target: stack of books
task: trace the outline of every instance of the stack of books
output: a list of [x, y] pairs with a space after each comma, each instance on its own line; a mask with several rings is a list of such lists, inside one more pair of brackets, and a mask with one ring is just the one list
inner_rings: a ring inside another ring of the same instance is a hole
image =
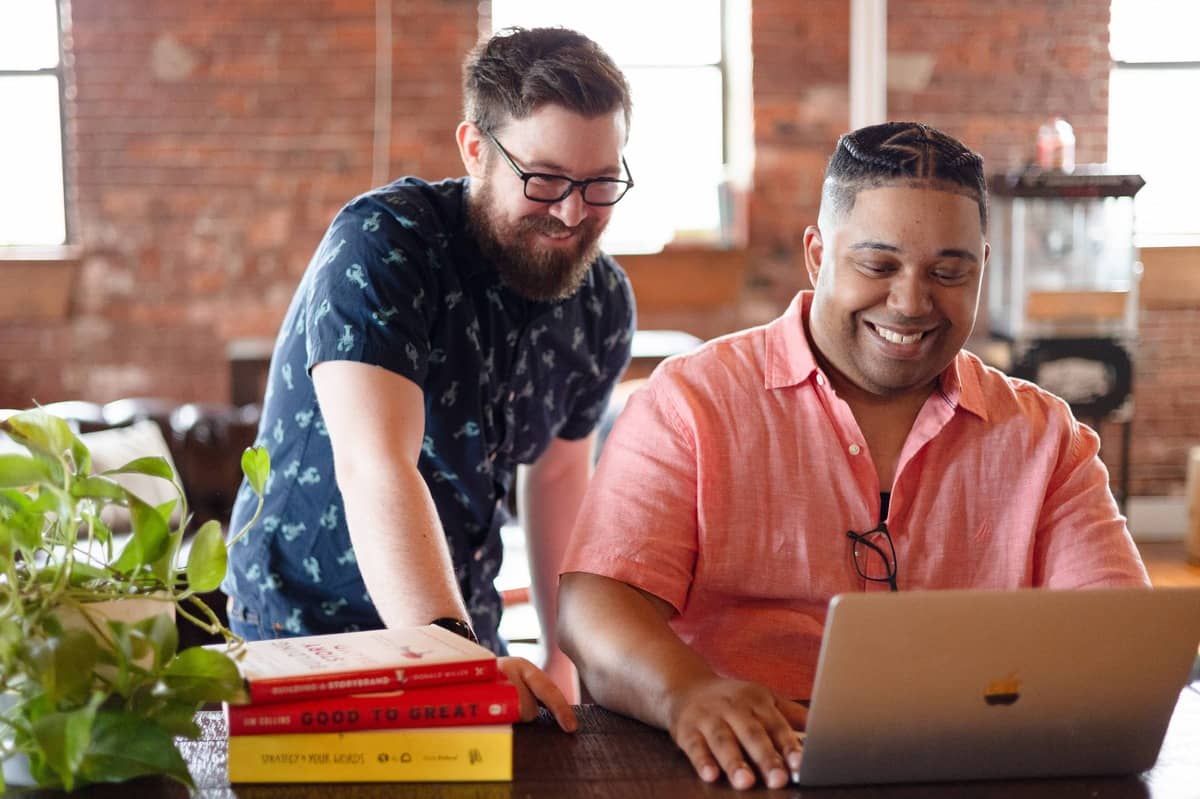
[[517, 689], [498, 672], [495, 654], [444, 629], [432, 626], [267, 640], [247, 643], [239, 663], [251, 703], [225, 706], [229, 734], [228, 771], [230, 782], [334, 782], [507, 781], [512, 779], [512, 723], [520, 718]]

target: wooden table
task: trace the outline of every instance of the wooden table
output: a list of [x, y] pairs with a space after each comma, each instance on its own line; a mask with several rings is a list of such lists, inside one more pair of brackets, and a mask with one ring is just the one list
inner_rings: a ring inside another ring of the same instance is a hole
[[[1200, 796], [1200, 682], [1183, 691], [1156, 766], [1144, 774], [1120, 778], [1003, 781], [896, 786], [736, 791], [723, 782], [712, 786], [702, 783], [665, 733], [590, 705], [578, 708], [582, 728], [574, 736], [560, 733], [546, 714], [535, 723], [517, 726], [513, 783], [411, 784], [230, 785], [226, 779], [225, 725], [219, 713], [200, 713], [203, 739], [182, 746], [198, 788], [192, 796], [208, 799], [279, 799], [285, 797], [343, 799], [402, 799], [409, 796], [437, 799], [536, 799], [544, 797], [647, 799], [722, 795], [835, 797], [839, 799], [913, 799], [926, 796], [983, 799], [1038, 797], [1061, 799], [1195, 799]], [[162, 779], [144, 779], [118, 786], [98, 786], [83, 792], [90, 797], [149, 799], [188, 797], [186, 788]], [[32, 798], [60, 796], [48, 791], [14, 791], [12, 795]]]

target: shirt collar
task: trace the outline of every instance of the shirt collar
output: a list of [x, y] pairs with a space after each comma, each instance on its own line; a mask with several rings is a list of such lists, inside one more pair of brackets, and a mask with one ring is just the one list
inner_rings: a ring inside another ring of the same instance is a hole
[[952, 362], [940, 376], [940, 392], [953, 407], [960, 407], [987, 421], [988, 417], [987, 409], [980, 383], [980, 372], [983, 363], [974, 355], [965, 351], [960, 351]]
[[[813, 378], [819, 368], [807, 336], [806, 328], [813, 297], [811, 289], [797, 294], [783, 315], [766, 326], [765, 388], [769, 390], [794, 386]], [[979, 378], [979, 365], [975, 356], [960, 351], [939, 377], [940, 391], [952, 407], [961, 407], [986, 421], [987, 413]]]
[[797, 385], [811, 378], [817, 370], [818, 366], [808, 341], [805, 329], [813, 292], [801, 291], [796, 295], [783, 315], [766, 326], [766, 352], [765, 387], [769, 390]]

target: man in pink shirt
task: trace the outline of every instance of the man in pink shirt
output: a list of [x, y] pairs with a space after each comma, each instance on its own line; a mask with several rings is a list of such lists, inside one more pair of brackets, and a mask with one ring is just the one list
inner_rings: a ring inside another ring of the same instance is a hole
[[738, 789], [754, 785], [757, 772], [770, 787], [782, 787], [799, 751], [793, 729], [803, 726], [813, 678], [828, 603], [837, 592], [900, 590], [1148, 585], [1147, 576], [1109, 489], [1096, 434], [1076, 421], [1063, 401], [1031, 384], [1007, 377], [961, 349], [974, 325], [986, 259], [987, 194], [980, 156], [941, 132], [913, 123], [887, 123], [843, 135], [827, 168], [818, 223], [804, 232], [804, 257], [814, 292], [801, 292], [784, 315], [768, 325], [732, 334], [665, 363], [629, 402], [614, 429], [577, 521], [560, 584], [560, 636], [592, 697], [611, 708], [668, 730], [706, 782], [725, 774]]

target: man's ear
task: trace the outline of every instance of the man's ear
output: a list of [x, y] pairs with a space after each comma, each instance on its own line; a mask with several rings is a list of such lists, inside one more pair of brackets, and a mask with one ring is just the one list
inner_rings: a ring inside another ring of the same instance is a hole
[[811, 285], [816, 287], [824, 256], [824, 245], [822, 235], [818, 227], [814, 225], [806, 226], [802, 240], [805, 266]]
[[476, 179], [481, 178], [484, 174], [484, 137], [482, 131], [471, 122], [462, 121], [456, 129], [456, 139], [463, 164], [469, 176]]

